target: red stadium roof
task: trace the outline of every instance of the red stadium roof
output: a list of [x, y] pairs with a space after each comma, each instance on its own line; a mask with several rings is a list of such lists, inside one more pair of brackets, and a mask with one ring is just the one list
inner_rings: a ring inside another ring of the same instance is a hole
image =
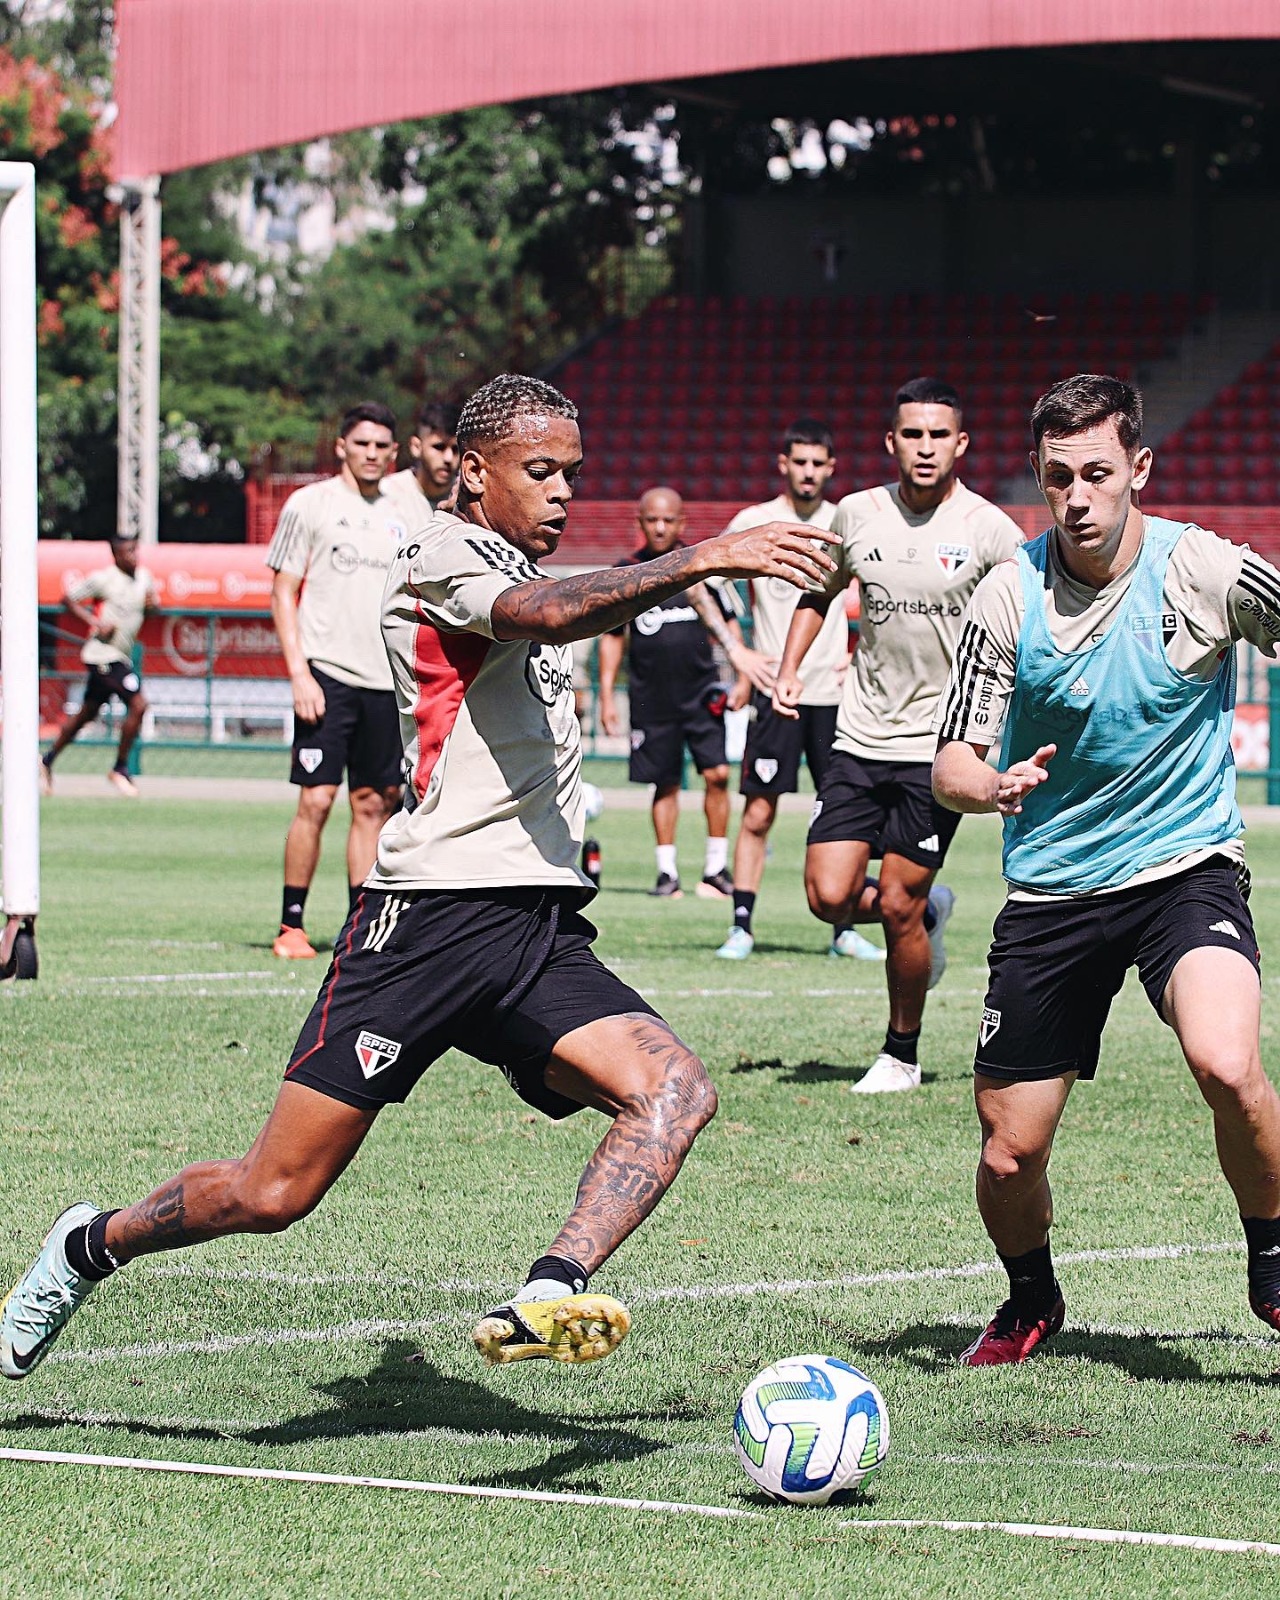
[[136, 179], [345, 130], [469, 107], [631, 83], [661, 83], [825, 62], [1080, 45], [1274, 38], [1280, 30], [1275, 0], [1072, 0], [895, 0], [891, 6], [860, 0], [808, 0], [799, 11], [771, 0], [466, 0], [252, 0], [117, 0], [117, 174]]

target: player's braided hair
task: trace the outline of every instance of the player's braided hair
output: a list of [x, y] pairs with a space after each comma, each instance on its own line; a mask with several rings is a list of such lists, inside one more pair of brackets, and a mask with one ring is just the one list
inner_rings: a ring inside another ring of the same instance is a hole
[[518, 419], [525, 417], [560, 417], [575, 421], [578, 415], [577, 407], [564, 395], [551, 385], [539, 379], [519, 374], [504, 373], [497, 376], [472, 394], [463, 407], [458, 421], [457, 436], [460, 451], [504, 439], [515, 430]]

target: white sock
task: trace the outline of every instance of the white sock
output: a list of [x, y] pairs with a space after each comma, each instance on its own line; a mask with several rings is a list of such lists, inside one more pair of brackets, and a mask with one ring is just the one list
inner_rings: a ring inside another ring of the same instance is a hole
[[666, 875], [674, 878], [678, 877], [676, 845], [656, 845], [657, 872], [661, 875]]
[[727, 837], [714, 838], [708, 837], [706, 844], [704, 876], [711, 877], [723, 871], [727, 866], [728, 844]]
[[542, 1301], [557, 1300], [581, 1291], [557, 1279], [546, 1278], [533, 1281], [523, 1286], [513, 1298], [517, 1301]]

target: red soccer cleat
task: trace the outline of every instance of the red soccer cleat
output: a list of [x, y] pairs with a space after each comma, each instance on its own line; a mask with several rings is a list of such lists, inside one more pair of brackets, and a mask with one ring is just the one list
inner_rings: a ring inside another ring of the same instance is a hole
[[1249, 1296], [1250, 1308], [1257, 1317], [1266, 1323], [1273, 1329], [1280, 1332], [1280, 1305], [1270, 1303], [1259, 1298], [1251, 1292]]
[[1004, 1302], [977, 1340], [961, 1353], [961, 1362], [972, 1367], [1023, 1362], [1062, 1328], [1065, 1314], [1065, 1303], [1061, 1294], [1047, 1313], [1037, 1319], [1028, 1321], [1014, 1309], [1011, 1301]]

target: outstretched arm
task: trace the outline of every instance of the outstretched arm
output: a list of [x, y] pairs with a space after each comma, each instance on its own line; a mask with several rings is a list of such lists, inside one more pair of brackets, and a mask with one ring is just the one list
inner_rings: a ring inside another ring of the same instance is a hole
[[933, 765], [932, 783], [934, 796], [941, 805], [961, 813], [998, 813], [1004, 817], [1021, 813], [1023, 798], [1049, 777], [1048, 765], [1056, 752], [1056, 744], [1041, 746], [1029, 759], [1014, 763], [1006, 771], [998, 772], [985, 762], [988, 747], [945, 738], [940, 741]]
[[492, 604], [491, 619], [494, 637], [500, 640], [530, 639], [545, 643], [568, 643], [618, 628], [652, 606], [706, 578], [781, 577], [802, 589], [820, 586], [835, 564], [816, 542], [835, 543], [829, 534], [784, 523], [773, 523], [704, 541], [633, 566], [611, 568], [558, 580], [540, 580], [510, 587]]

